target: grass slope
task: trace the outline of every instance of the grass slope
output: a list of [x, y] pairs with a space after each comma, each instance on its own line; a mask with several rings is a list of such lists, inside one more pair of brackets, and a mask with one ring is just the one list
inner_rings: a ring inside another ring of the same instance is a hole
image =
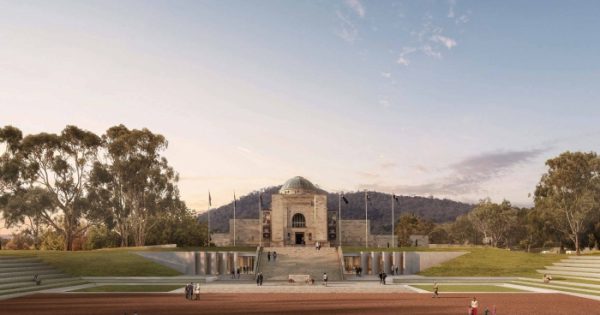
[[62, 251], [4, 250], [0, 251], [0, 255], [27, 256], [34, 256], [38, 257], [50, 265], [68, 274], [75, 276], [175, 276], [181, 274], [177, 271], [153, 262], [133, 253], [123, 250], [110, 250], [64, 252]]
[[[469, 253], [435, 267], [430, 268], [418, 274], [428, 276], [515, 276], [532, 277], [536, 278], [540, 276], [536, 271], [545, 267], [566, 257], [565, 255], [544, 254], [530, 253], [492, 248], [463, 248]], [[449, 250], [461, 250], [456, 248], [446, 249]]]

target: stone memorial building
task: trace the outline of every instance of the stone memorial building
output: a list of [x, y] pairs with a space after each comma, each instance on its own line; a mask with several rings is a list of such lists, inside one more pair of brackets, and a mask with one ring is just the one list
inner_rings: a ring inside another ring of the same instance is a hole
[[[308, 245], [314, 245], [317, 241], [326, 246], [330, 244], [336, 246], [340, 244], [340, 239], [344, 246], [364, 246], [366, 236], [370, 246], [387, 246], [391, 241], [391, 235], [370, 235], [369, 222], [364, 220], [342, 220], [338, 225], [338, 209], [327, 209], [327, 193], [314, 185], [308, 180], [300, 176], [296, 176], [285, 182], [278, 193], [271, 196], [271, 209], [261, 209], [261, 219], [235, 219], [235, 245], [287, 246]], [[234, 221], [230, 218], [229, 225], [229, 233], [212, 233], [212, 241], [218, 246], [228, 246], [233, 245], [234, 231]], [[367, 233], [364, 227], [367, 223]]]

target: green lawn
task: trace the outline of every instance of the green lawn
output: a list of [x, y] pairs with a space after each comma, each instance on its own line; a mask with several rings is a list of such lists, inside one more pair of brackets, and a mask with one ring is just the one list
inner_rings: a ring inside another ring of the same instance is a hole
[[[529, 253], [517, 251], [509, 251], [504, 249], [488, 248], [464, 248], [468, 253], [457, 258], [444, 263], [438, 266], [428, 269], [418, 274], [426, 276], [520, 276], [537, 278], [542, 276], [535, 271], [567, 257], [565, 255]], [[454, 248], [449, 248], [445, 250], [461, 250]]]
[[181, 274], [177, 271], [151, 261], [133, 253], [123, 250], [110, 250], [105, 250], [65, 252], [63, 251], [5, 250], [0, 251], [0, 255], [27, 256], [37, 256], [45, 262], [68, 274], [75, 276], [175, 276]]
[[361, 247], [351, 247], [343, 246], [342, 248], [344, 253], [349, 253], [372, 252], [399, 252], [406, 251], [410, 252], [415, 251], [425, 251], [429, 252], [434, 251], [463, 251], [467, 249], [470, 251], [471, 247], [442, 248], [415, 247], [400, 247], [390, 248], [384, 247], [380, 248], [376, 247], [367, 247], [369, 248]]
[[73, 292], [168, 292], [184, 287], [181, 285], [103, 285], [72, 291]]
[[[439, 285], [439, 293], [466, 292], [474, 293], [489, 292], [525, 292], [522, 290], [506, 287], [495, 285]], [[428, 291], [433, 293], [433, 289], [432, 285], [410, 285], [410, 286]]]

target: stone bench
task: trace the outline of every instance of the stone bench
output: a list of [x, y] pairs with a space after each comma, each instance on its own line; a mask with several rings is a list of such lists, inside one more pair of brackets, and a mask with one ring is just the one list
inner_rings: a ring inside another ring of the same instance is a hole
[[312, 284], [312, 283], [310, 275], [288, 275], [288, 283], [305, 284]]

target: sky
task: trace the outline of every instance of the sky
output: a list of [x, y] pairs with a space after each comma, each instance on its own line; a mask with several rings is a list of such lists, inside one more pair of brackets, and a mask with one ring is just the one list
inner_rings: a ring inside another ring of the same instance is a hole
[[182, 1], [8, 1], [0, 0], [0, 125], [14, 125], [27, 134], [61, 131], [69, 123], [100, 134], [113, 125], [124, 124], [130, 128], [146, 128], [164, 135], [170, 143], [165, 155], [180, 176], [181, 196], [196, 211], [206, 211], [210, 189], [214, 207], [231, 202], [234, 190], [238, 196], [269, 186], [279, 185], [289, 178], [300, 174], [327, 191], [375, 190], [404, 195], [432, 196], [470, 202], [489, 197], [496, 201], [506, 199], [517, 205], [532, 205], [531, 194], [545, 170], [545, 161], [567, 150], [600, 151], [600, 5], [599, 1], [388, 1], [344, 0], [319, 1], [250, 0]]

